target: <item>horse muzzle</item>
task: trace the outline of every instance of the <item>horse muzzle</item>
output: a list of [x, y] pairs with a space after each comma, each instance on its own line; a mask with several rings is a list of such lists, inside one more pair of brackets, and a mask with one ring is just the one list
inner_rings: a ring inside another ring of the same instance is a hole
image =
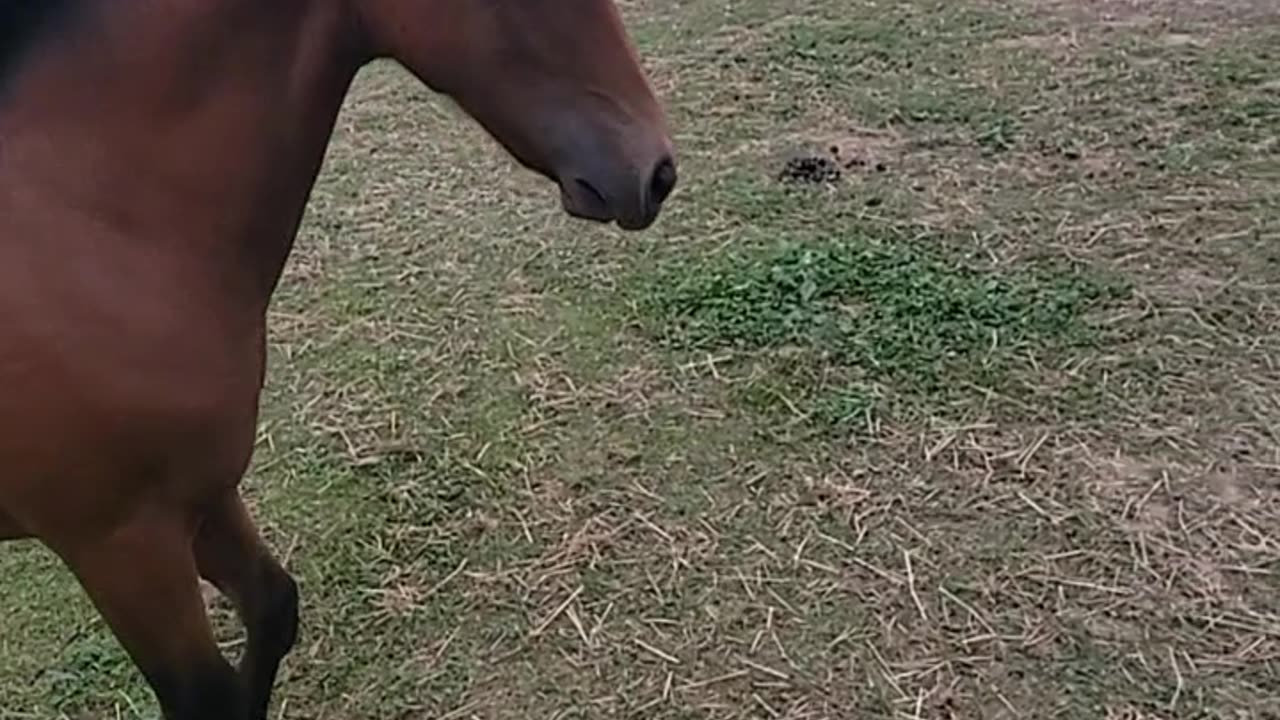
[[580, 171], [566, 174], [559, 181], [562, 205], [566, 212], [575, 217], [604, 223], [615, 222], [624, 230], [637, 231], [649, 228], [660, 215], [663, 205], [677, 185], [678, 177], [676, 162], [670, 153], [664, 152], [642, 172], [618, 171], [593, 162], [587, 163]]

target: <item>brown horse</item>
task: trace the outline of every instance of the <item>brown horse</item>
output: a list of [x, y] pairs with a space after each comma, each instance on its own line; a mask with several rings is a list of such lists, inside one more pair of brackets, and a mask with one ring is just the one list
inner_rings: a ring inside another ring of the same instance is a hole
[[[556, 183], [567, 213], [636, 230], [651, 226], [677, 179], [666, 121], [610, 0], [0, 0], [0, 539], [37, 538], [65, 562], [145, 677], [169, 720], [260, 720], [266, 717], [278, 665], [295, 643], [297, 585], [265, 547], [236, 489], [251, 458], [265, 359], [266, 311], [288, 255], [343, 100], [359, 68], [379, 56], [397, 60], [429, 87], [451, 98], [525, 166]], [[234, 601], [249, 637], [241, 667], [233, 669], [216, 648], [197, 582], [203, 576]]]

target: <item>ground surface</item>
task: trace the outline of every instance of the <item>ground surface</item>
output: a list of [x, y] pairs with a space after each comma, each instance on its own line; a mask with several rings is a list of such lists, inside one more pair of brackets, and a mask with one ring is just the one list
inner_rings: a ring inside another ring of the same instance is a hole
[[[548, 187], [516, 170], [481, 133], [391, 67], [370, 68], [349, 101], [273, 316], [273, 362], [258, 455], [246, 487], [270, 539], [303, 584], [305, 634], [281, 676], [279, 718], [1247, 718], [1280, 714], [1280, 145], [1280, 19], [1271, 2], [1184, 0], [900, 0], [633, 0], [623, 6], [679, 128], [685, 181], [659, 227], [639, 237], [564, 220]], [[66, 574], [37, 546], [0, 547], [0, 718], [151, 717], [150, 697]], [[241, 636], [222, 622], [231, 653]]]

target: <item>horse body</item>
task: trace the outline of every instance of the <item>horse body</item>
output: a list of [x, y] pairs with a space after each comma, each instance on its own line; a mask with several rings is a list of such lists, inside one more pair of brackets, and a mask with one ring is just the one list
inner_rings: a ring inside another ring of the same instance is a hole
[[[278, 663], [293, 645], [297, 624], [297, 585], [266, 550], [236, 491], [251, 456], [265, 362], [266, 310], [287, 259], [341, 104], [358, 69], [373, 57], [392, 56], [433, 87], [449, 94], [521, 163], [555, 181], [569, 213], [638, 230], [649, 225], [676, 180], [664, 123], [609, 0], [215, 0], [187, 2], [60, 0], [74, 5], [23, 52], [19, 71], [0, 66], [0, 540], [35, 536], [63, 558], [157, 694], [167, 719], [265, 719]], [[202, 576], [232, 598], [249, 632], [245, 659], [236, 671], [217, 652], [197, 587]]]
[[[39, 55], [12, 90], [14, 101], [0, 111], [0, 215], [5, 241], [0, 243], [0, 313], [9, 320], [0, 338], [0, 366], [6, 392], [0, 397], [0, 419], [8, 432], [0, 437], [0, 507], [59, 552], [74, 552], [76, 544], [93, 543], [149, 498], [199, 507], [238, 479], [249, 459], [264, 352], [265, 310], [290, 248], [334, 121], [355, 70], [354, 49], [341, 47], [341, 24], [334, 4], [313, 6], [330, 11], [301, 18], [247, 16], [234, 42], [209, 40], [210, 6], [235, 14], [234, 2], [156, 13], [144, 4], [106, 14], [98, 24], [70, 30], [65, 42], [82, 45], [102, 62], [86, 67], [75, 54]], [[192, 49], [185, 62], [157, 62], [174, 43]], [[108, 52], [136, 35], [129, 52]], [[138, 32], [148, 23], [163, 24], [164, 32]]]

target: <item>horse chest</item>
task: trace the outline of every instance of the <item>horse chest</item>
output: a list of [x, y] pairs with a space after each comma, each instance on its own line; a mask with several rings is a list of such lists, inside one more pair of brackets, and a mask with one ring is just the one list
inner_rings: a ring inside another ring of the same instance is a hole
[[[26, 528], [47, 528], [61, 517], [79, 517], [82, 523], [107, 525], [144, 497], [169, 503], [197, 500], [237, 481], [252, 453], [261, 371], [261, 334], [249, 323], [227, 322], [227, 312], [193, 293], [165, 297], [165, 306], [142, 292], [115, 298], [29, 293], [24, 298], [42, 297], [44, 303], [18, 303], [0, 293], [0, 306], [9, 319], [0, 340], [0, 469], [0, 508]], [[66, 502], [74, 503], [77, 512], [69, 512]]]
[[253, 337], [211, 338], [199, 324], [168, 330], [68, 324], [48, 322], [36, 333], [0, 336], [0, 375], [7, 390], [0, 399], [0, 425], [45, 424], [61, 429], [51, 435], [63, 444], [86, 442], [70, 436], [69, 428], [80, 428], [80, 432], [102, 436], [148, 438], [154, 441], [177, 439], [165, 436], [201, 435], [217, 431], [224, 425], [241, 421], [256, 408], [261, 372], [261, 352]]
[[66, 531], [70, 521], [76, 534], [104, 532], [141, 506], [194, 507], [238, 482], [251, 457], [256, 424], [257, 394], [250, 379], [255, 371], [250, 360], [230, 375], [224, 361], [140, 362], [131, 366], [119, 363], [130, 354], [104, 351], [98, 357], [60, 358], [25, 374], [0, 399], [0, 469], [0, 522], [7, 514], [10, 523], [51, 541]]

